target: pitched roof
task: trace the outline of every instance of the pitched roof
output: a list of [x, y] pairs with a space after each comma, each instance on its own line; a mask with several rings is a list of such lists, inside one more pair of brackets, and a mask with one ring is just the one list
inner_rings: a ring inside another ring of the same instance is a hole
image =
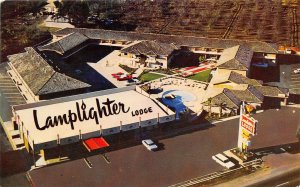
[[[220, 106], [225, 104], [227, 108], [238, 108], [240, 104], [241, 100], [238, 98], [227, 89], [223, 89], [222, 93], [219, 94], [213, 97], [211, 97], [211, 105], [214, 106]], [[208, 100], [204, 102], [205, 105], [209, 105], [209, 101]]]
[[263, 101], [263, 95], [259, 93], [255, 93], [259, 95], [256, 95], [252, 93], [253, 89], [247, 89], [245, 90], [230, 90], [230, 92], [236, 96], [236, 97], [240, 99], [239, 100], [248, 102], [249, 103], [262, 103]]
[[256, 89], [260, 92], [265, 96], [270, 97], [285, 97], [285, 90], [281, 90], [281, 89], [277, 87], [267, 86], [255, 86], [255, 90]]
[[253, 55], [253, 51], [249, 48], [245, 46], [238, 45], [233, 47], [225, 49], [221, 55], [221, 56], [217, 63], [217, 67], [227, 69], [246, 70], [248, 70], [250, 66]]
[[75, 79], [68, 76], [55, 71], [39, 54], [36, 50], [31, 47], [27, 47], [29, 48], [25, 48], [26, 52], [18, 54], [11, 56], [7, 56], [11, 63], [35, 95], [40, 95], [52, 93], [80, 88], [89, 87], [90, 85]]
[[177, 48], [175, 45], [171, 44], [163, 43], [155, 41], [142, 41], [138, 43], [122, 49], [121, 52], [128, 53], [137, 54], [135, 55], [142, 54], [151, 56], [156, 55], [160, 55], [167, 56], [171, 54]]
[[38, 47], [39, 50], [46, 50], [55, 51], [61, 54], [62, 54], [74, 48], [88, 40], [89, 38], [84, 35], [80, 33], [75, 32], [65, 36], [62, 38], [54, 42], [41, 46]]
[[233, 71], [229, 71], [221, 74], [217, 74], [217, 75], [213, 77], [212, 82], [214, 84], [218, 84], [230, 81], [231, 82], [238, 84], [242, 84], [257, 85], [261, 85], [261, 82], [257, 80], [253, 79], [251, 79], [243, 75]]
[[242, 74], [237, 73], [233, 71], [231, 71], [229, 76], [228, 79], [228, 80], [237, 84], [243, 84], [256, 85], [260, 85], [262, 84], [258, 81], [254, 79], [251, 79], [247, 77], [242, 75]]
[[[263, 95], [259, 92], [252, 86], [249, 86], [247, 89], [243, 90], [230, 90], [226, 88], [223, 89], [222, 93], [219, 94], [211, 98], [211, 102], [212, 106], [219, 106], [223, 104], [224, 106], [224, 104], [229, 108], [238, 108], [241, 102], [244, 101], [251, 103], [262, 103], [263, 101]], [[205, 105], [209, 105], [209, 101], [205, 101], [204, 103]]]
[[166, 43], [172, 43], [178, 47], [183, 46], [207, 47], [212, 48], [219, 48], [224, 49], [240, 45], [247, 47], [255, 52], [274, 53], [278, 53], [276, 44], [270, 44], [265, 42], [259, 41], [250, 41], [242, 40], [224, 39], [210, 38], [189, 36], [175, 35], [154, 34], [150, 33], [143, 33], [123, 31], [117, 31], [97, 29], [77, 28], [64, 28], [53, 33], [54, 35], [59, 36], [63, 36], [71, 33], [76, 32], [83, 34], [89, 38], [92, 39], [115, 40], [122, 41], [151, 40], [155, 40], [159, 42]]

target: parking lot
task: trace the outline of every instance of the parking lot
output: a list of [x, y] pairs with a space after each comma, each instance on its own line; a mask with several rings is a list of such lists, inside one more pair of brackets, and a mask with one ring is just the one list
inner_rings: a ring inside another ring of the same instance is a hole
[[[101, 155], [96, 155], [86, 158], [91, 164], [90, 168], [85, 159], [80, 159], [31, 171], [29, 173], [33, 183], [36, 186], [86, 186], [84, 185], [94, 186], [167, 186], [216, 171], [224, 169], [210, 158], [213, 155], [222, 152], [225, 150], [235, 147], [237, 143], [238, 119], [235, 119], [219, 123], [210, 128], [179, 135], [170, 138], [159, 140], [161, 149], [155, 152], [151, 152], [141, 145], [136, 146], [114, 151], [106, 153], [106, 158]], [[300, 121], [299, 117], [300, 109], [289, 107], [285, 107], [280, 110], [268, 110], [255, 116], [259, 123], [258, 131], [258, 135], [253, 138], [253, 144], [252, 149], [260, 149], [280, 145], [297, 142], [296, 134], [296, 129]], [[276, 114], [280, 112], [280, 116]]]

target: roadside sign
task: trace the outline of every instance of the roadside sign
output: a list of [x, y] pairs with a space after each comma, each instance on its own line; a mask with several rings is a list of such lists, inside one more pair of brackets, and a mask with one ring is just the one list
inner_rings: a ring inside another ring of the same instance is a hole
[[256, 131], [255, 133], [256, 129], [256, 121], [255, 119], [244, 114], [243, 114], [240, 122], [240, 126], [247, 132], [253, 135], [255, 135]]

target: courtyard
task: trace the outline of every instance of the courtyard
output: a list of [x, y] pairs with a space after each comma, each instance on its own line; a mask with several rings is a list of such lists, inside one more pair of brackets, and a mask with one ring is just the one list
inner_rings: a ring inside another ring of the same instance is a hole
[[[206, 91], [207, 85], [206, 83], [193, 80], [184, 78], [176, 77], [166, 77], [162, 78], [149, 82], [151, 90], [153, 90], [150, 97], [157, 98], [161, 98], [163, 103], [172, 109], [176, 111], [177, 114], [183, 113], [187, 111], [194, 114], [198, 114], [202, 112], [202, 106], [200, 103]], [[173, 99], [168, 99], [168, 96], [173, 96]]]

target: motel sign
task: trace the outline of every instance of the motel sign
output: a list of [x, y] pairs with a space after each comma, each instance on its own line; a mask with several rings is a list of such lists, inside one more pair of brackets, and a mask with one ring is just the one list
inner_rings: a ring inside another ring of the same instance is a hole
[[255, 119], [244, 114], [243, 113], [240, 124], [242, 128], [248, 132], [249, 133], [253, 135], [255, 135], [256, 131], [256, 121]]

